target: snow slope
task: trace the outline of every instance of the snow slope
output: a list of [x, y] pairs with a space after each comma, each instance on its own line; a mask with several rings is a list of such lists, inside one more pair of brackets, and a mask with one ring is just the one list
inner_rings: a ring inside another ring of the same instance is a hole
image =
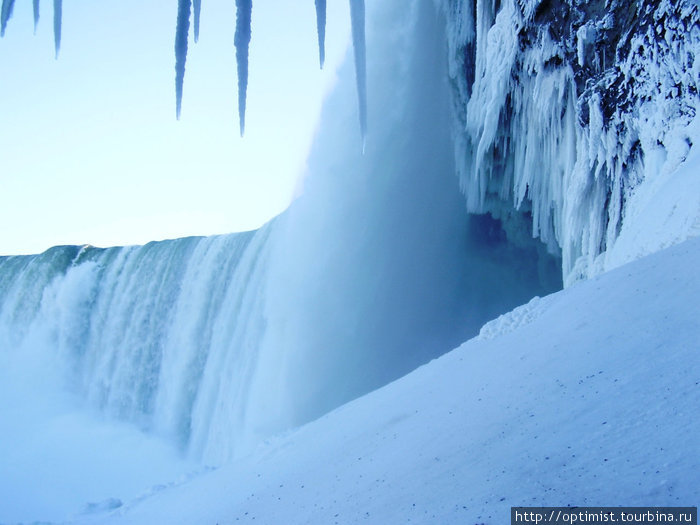
[[700, 423], [696, 413], [700, 402], [700, 276], [696, 270], [700, 255], [700, 239], [695, 238], [521, 307], [483, 327], [480, 336], [385, 387], [356, 400], [295, 431], [264, 443], [251, 455], [181, 484], [155, 488], [148, 495], [108, 513], [76, 516], [75, 523], [221, 523], [417, 523], [507, 524], [511, 505], [661, 505], [694, 506], [700, 502]]

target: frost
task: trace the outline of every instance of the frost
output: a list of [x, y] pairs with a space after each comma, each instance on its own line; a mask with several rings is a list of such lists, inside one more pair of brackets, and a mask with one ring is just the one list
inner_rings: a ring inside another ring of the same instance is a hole
[[14, 6], [14, 0], [3, 0], [2, 5], [0, 9], [0, 36], [4, 36], [5, 31], [7, 23], [12, 14]]
[[355, 63], [356, 78], [358, 95], [358, 101], [360, 128], [363, 144], [363, 152], [367, 126], [367, 105], [366, 82], [366, 54], [365, 31], [365, 7], [364, 0], [350, 0], [352, 35]]
[[189, 22], [191, 7], [191, 0], [179, 0], [176, 27], [175, 48], [176, 62], [175, 66], [176, 74], [176, 119], [180, 118], [185, 67], [188, 45]]
[[326, 15], [326, 0], [315, 0], [317, 23], [318, 42], [320, 67], [323, 68], [325, 57], [325, 37]]
[[236, 12], [236, 28], [234, 40], [236, 50], [236, 54], [238, 78], [238, 96], [239, 118], [240, 133], [243, 137], [245, 126], [245, 118], [248, 76], [248, 69], [249, 47], [251, 36], [251, 26], [252, 0], [236, 0], [237, 11]]

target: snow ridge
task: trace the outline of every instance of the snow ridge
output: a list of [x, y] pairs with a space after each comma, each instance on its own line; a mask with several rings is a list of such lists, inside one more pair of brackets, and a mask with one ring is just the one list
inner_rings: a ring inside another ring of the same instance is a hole
[[547, 304], [550, 296], [544, 299], [536, 296], [526, 304], [518, 307], [511, 311], [502, 315], [495, 319], [483, 325], [477, 337], [478, 340], [489, 340], [494, 339], [514, 331], [522, 326], [529, 324], [540, 316], [544, 309], [543, 305]]

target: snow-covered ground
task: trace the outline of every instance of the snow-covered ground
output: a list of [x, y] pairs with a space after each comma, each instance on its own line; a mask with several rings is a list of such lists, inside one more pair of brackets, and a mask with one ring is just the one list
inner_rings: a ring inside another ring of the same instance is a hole
[[700, 501], [700, 278], [700, 238], [695, 238], [544, 298], [537, 298], [485, 326], [478, 337], [388, 386], [354, 401], [305, 426], [261, 445], [253, 454], [189, 480], [151, 489], [147, 495], [111, 511], [75, 516], [77, 523], [202, 523], [416, 523], [507, 524], [511, 506], [622, 505], [696, 506]]

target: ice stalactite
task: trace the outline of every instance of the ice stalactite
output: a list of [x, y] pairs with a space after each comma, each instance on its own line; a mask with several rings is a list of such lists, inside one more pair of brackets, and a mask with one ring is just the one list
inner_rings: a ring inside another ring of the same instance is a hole
[[236, 0], [237, 11], [236, 16], [236, 28], [234, 40], [236, 52], [238, 79], [238, 95], [239, 117], [240, 133], [243, 137], [245, 126], [245, 117], [248, 75], [248, 58], [251, 35], [252, 0]]
[[191, 7], [191, 0], [179, 0], [176, 26], [175, 49], [176, 63], [175, 67], [176, 73], [176, 119], [180, 118], [185, 67], [188, 45], [189, 24]]
[[5, 31], [7, 23], [12, 14], [14, 6], [14, 0], [3, 0], [2, 5], [0, 9], [0, 36], [4, 36]]
[[54, 21], [53, 19], [54, 33], [55, 55], [57, 59], [60, 50], [61, 38], [62, 12], [62, 0], [54, 0]]
[[36, 34], [36, 30], [39, 20], [39, 9], [40, 1], [38, 0], [33, 0], [33, 13], [34, 31]]
[[325, 59], [325, 37], [326, 15], [326, 0], [315, 0], [317, 23], [319, 54], [320, 67], [323, 68]]
[[196, 44], [198, 42], [199, 34], [200, 17], [201, 7], [201, 0], [193, 0], [194, 30], [194, 40]]
[[365, 30], [365, 7], [364, 0], [350, 0], [352, 35], [353, 45], [355, 60], [355, 67], [358, 97], [358, 103], [360, 127], [363, 144], [363, 152], [367, 127], [367, 105], [366, 82], [366, 53]]

